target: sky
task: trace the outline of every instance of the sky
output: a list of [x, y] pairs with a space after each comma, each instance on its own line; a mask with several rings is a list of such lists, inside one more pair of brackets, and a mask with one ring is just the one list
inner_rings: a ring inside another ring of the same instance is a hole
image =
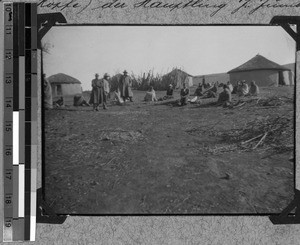
[[295, 42], [281, 27], [259, 26], [55, 26], [45, 36], [42, 41], [49, 51], [44, 54], [44, 71], [47, 77], [59, 73], [64, 73], [73, 77], [82, 82], [83, 90], [90, 90], [91, 82], [97, 72], [102, 77], [106, 72], [112, 75], [122, 72], [126, 69], [130, 73], [138, 75], [151, 70], [162, 75], [170, 71], [175, 67], [180, 68], [193, 76], [226, 72], [238, 66], [259, 54], [281, 65], [295, 62]]

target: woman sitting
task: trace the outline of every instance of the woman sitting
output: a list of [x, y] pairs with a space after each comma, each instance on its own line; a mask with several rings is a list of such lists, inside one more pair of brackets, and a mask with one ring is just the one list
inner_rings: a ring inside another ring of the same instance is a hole
[[227, 107], [231, 105], [231, 92], [228, 86], [229, 85], [223, 85], [223, 90], [224, 88], [223, 92], [220, 93], [217, 104], [223, 106], [223, 107]]
[[148, 91], [147, 91], [145, 96], [144, 101], [157, 101], [156, 94], [154, 88], [151, 86]]
[[250, 87], [248, 95], [251, 96], [257, 96], [259, 93], [259, 88], [256, 84], [255, 81], [252, 81]]

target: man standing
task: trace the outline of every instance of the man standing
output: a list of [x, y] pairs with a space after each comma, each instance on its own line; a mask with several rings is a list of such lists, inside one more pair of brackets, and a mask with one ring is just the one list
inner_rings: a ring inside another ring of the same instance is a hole
[[101, 97], [101, 80], [99, 79], [99, 75], [97, 72], [95, 75], [95, 79], [93, 79], [91, 84], [92, 88], [92, 91], [90, 101], [89, 103], [91, 104], [92, 102], [93, 106], [93, 110], [95, 111], [97, 111], [99, 110], [99, 106]]
[[183, 83], [183, 88], [181, 90], [181, 94], [180, 92], [181, 98], [181, 106], [187, 105], [187, 102], [189, 94], [189, 89], [187, 88], [185, 83]]
[[131, 88], [132, 86], [132, 81], [126, 70], [122, 73], [125, 74], [121, 76], [119, 85], [120, 95], [123, 99], [125, 104], [126, 99], [129, 98], [132, 103], [133, 101], [133, 93]]
[[106, 73], [105, 73], [103, 78], [101, 82], [101, 99], [100, 103], [104, 104], [103, 105], [103, 109], [107, 109], [107, 98], [110, 91], [109, 83], [108, 80], [110, 76]]

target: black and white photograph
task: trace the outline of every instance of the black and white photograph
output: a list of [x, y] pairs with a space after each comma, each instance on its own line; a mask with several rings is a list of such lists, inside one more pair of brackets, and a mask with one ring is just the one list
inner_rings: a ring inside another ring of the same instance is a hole
[[56, 214], [108, 215], [148, 215], [171, 214], [226, 215], [238, 214], [261, 215], [278, 214], [293, 200], [295, 185], [294, 157], [295, 145], [295, 64], [296, 42], [279, 26], [208, 26], [166, 26], [158, 25], [140, 26], [112, 25], [98, 26], [76, 25], [56, 25], [42, 38], [43, 108], [43, 154], [45, 199]]

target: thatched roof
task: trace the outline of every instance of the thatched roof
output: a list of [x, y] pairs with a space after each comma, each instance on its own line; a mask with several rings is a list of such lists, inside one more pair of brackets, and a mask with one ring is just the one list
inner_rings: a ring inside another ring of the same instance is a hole
[[81, 82], [75, 78], [72, 77], [68, 75], [62, 73], [58, 73], [58, 74], [53, 75], [49, 77], [48, 78], [48, 79], [51, 85], [52, 84], [81, 84]]
[[256, 56], [245, 63], [227, 72], [230, 73], [234, 73], [247, 71], [262, 70], [276, 70], [281, 71], [286, 70], [290, 70], [290, 69], [280, 65], [258, 54]]
[[183, 75], [186, 76], [193, 77], [193, 76], [184, 71], [183, 71], [180, 69], [176, 68], [174, 69], [170, 72], [167, 74], [164, 75], [166, 76], [174, 74], [178, 74], [178, 73]]

